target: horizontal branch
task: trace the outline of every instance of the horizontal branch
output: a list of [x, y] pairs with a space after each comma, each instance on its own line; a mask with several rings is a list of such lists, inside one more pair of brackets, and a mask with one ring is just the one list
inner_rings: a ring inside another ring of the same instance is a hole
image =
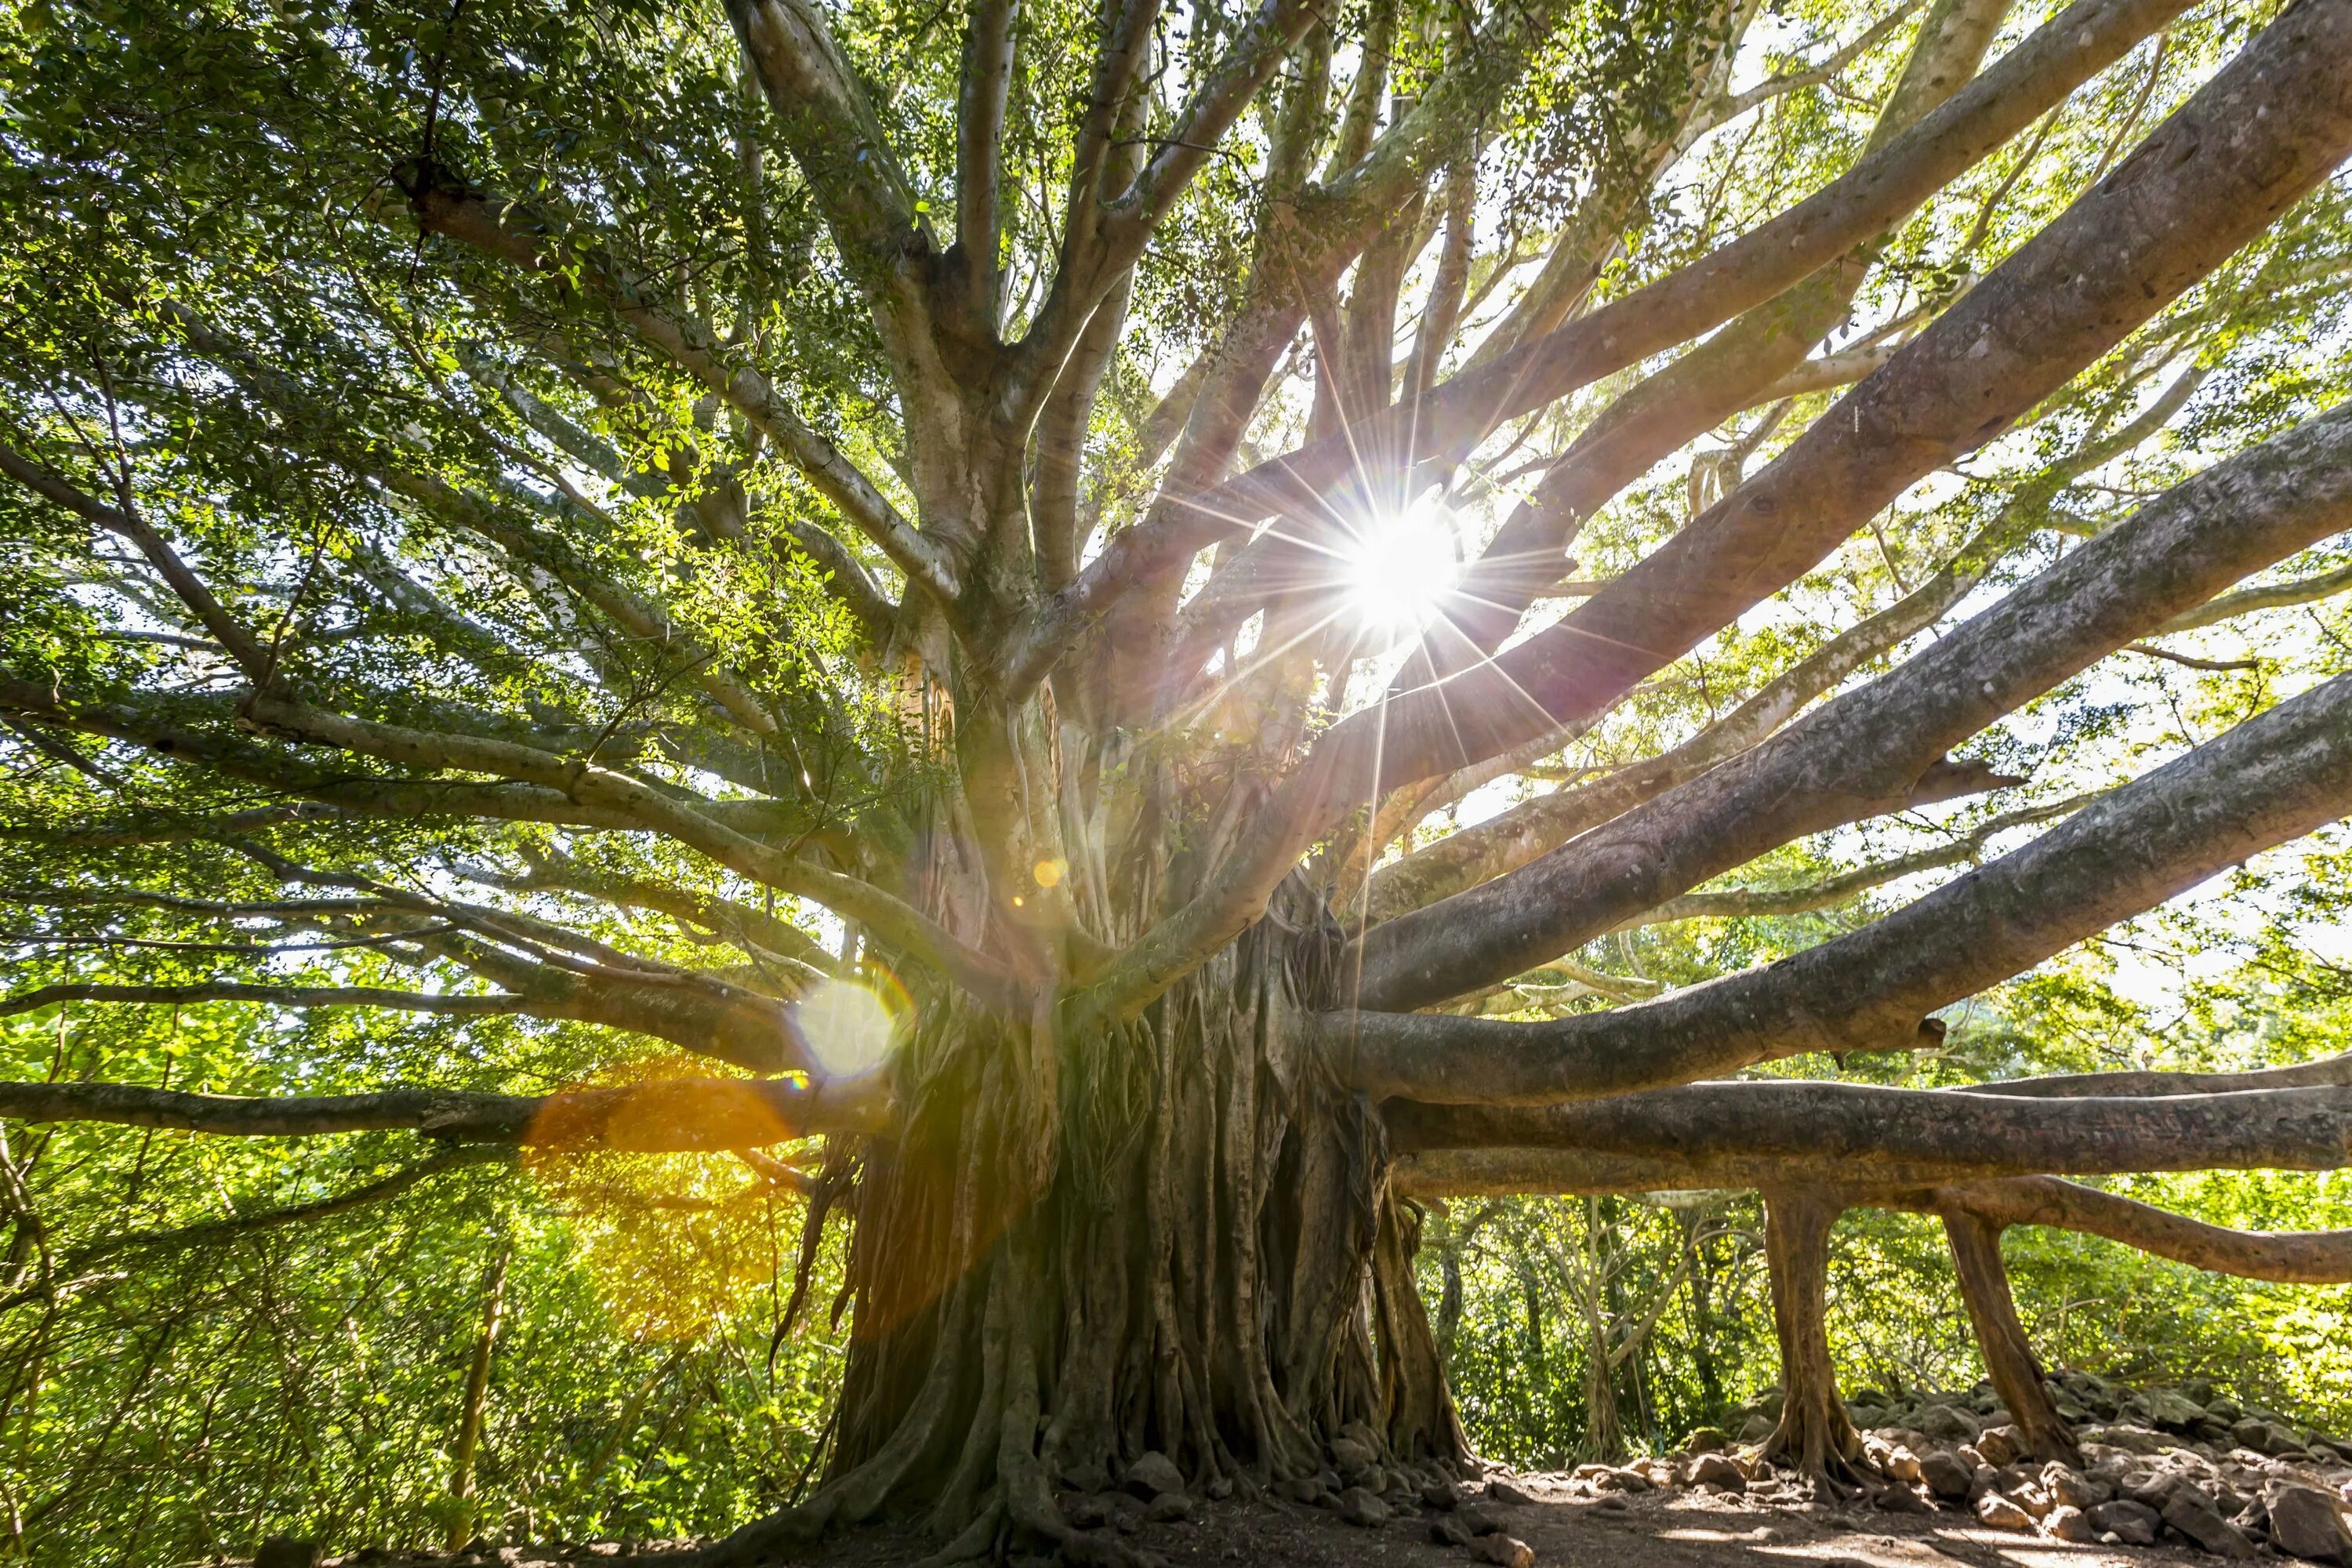
[[1654, 1174], [1682, 1160], [1704, 1185], [1756, 1185], [1793, 1160], [1834, 1174], [1838, 1185], [1854, 1188], [1923, 1186], [1974, 1178], [2059, 1173], [2095, 1174], [2215, 1169], [2333, 1170], [2352, 1163], [2352, 1087], [2304, 1088], [2210, 1095], [2074, 1099], [2063, 1101], [1832, 1082], [1747, 1081], [1702, 1083], [1568, 1105], [1510, 1108], [1441, 1106], [1396, 1100], [1382, 1107], [1393, 1145], [1400, 1150], [1549, 1150], [1651, 1162]]
[[319, 1098], [236, 1098], [112, 1084], [72, 1083], [0, 1083], [0, 1116], [35, 1122], [91, 1121], [239, 1137], [299, 1137], [404, 1129], [457, 1144], [504, 1144], [566, 1150], [609, 1149], [645, 1152], [718, 1152], [758, 1147], [824, 1133], [871, 1132], [887, 1124], [887, 1088], [871, 1076], [837, 1085], [776, 1079], [673, 1079], [533, 1097], [436, 1089], [399, 1089]]
[[2332, 1086], [2352, 1087], [2352, 1051], [2307, 1062], [2257, 1069], [2200, 1072], [2149, 1069], [2059, 1075], [1997, 1081], [1970, 1086], [1966, 1092], [2037, 1098], [2106, 1098], [2128, 1095], [2192, 1095], [2273, 1089]]
[[1935, 1209], [1970, 1213], [2001, 1226], [2030, 1225], [2094, 1235], [2207, 1270], [2273, 1282], [2331, 1283], [2352, 1281], [2352, 1230], [2253, 1233], [2210, 1225], [2116, 1194], [2048, 1176], [2032, 1176], [1938, 1188], [1929, 1198]]
[[298, 1009], [365, 1007], [465, 1016], [504, 1016], [531, 1012], [530, 998], [500, 994], [439, 994], [358, 986], [328, 986], [215, 982], [182, 984], [59, 984], [0, 997], [0, 1018], [74, 1002], [189, 1005], [213, 1002], [251, 1002]]
[[1853, 802], [1893, 796], [1955, 744], [2222, 587], [2352, 524], [2352, 406], [2278, 436], [2182, 483], [1885, 677], [1833, 700], [1762, 745], [1496, 879], [1370, 930], [1361, 940], [1362, 1005], [1378, 1010], [1419, 1006], [1519, 972], [1792, 839], [1854, 818]]
[[450, 1171], [491, 1163], [505, 1157], [505, 1151], [496, 1144], [470, 1144], [443, 1149], [365, 1184], [310, 1202], [162, 1230], [127, 1233], [110, 1237], [68, 1257], [59, 1267], [58, 1273], [72, 1275], [104, 1258], [130, 1250], [162, 1250], [203, 1246], [290, 1227], [344, 1214], [396, 1197], [426, 1179]]
[[1944, 1026], [1927, 1015], [1986, 988], [2255, 854], [2304, 835], [2352, 809], [2352, 675], [2307, 691], [2108, 795], [2026, 846], [1861, 929], [1766, 966], [1686, 989], [1655, 1002], [1543, 1023], [1516, 1024], [1432, 1014], [1333, 1013], [1319, 1015], [1318, 1035], [1343, 1078], [1370, 1094], [1460, 1103], [1527, 1105], [1688, 1081], [1804, 1052], [1914, 1048], [1940, 1042]]
[[1580, 1151], [1516, 1148], [1433, 1151], [1404, 1155], [1391, 1172], [1391, 1183], [1403, 1196], [1425, 1197], [1541, 1194], [1576, 1195], [1814, 1184], [1837, 1186], [1854, 1204], [1931, 1213], [1967, 1212], [2000, 1226], [2029, 1225], [2093, 1235], [2200, 1268], [2284, 1284], [2352, 1281], [2352, 1230], [2266, 1233], [2241, 1231], [2212, 1226], [2125, 1197], [2048, 1175], [2013, 1176], [1925, 1187], [1855, 1191], [1843, 1184], [1852, 1169], [1843, 1159], [1828, 1155], [1722, 1160], [1673, 1155], [1597, 1155]]
[[2352, 565], [2282, 583], [2246, 588], [2219, 596], [2196, 608], [2178, 615], [2155, 630], [2155, 635], [2170, 634], [2206, 627], [2242, 615], [2264, 609], [2305, 605], [2352, 591]]

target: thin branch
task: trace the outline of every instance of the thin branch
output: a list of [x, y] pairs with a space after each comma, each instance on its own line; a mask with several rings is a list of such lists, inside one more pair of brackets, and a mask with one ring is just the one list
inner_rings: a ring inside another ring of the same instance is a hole
[[667, 1079], [619, 1088], [577, 1089], [540, 1097], [433, 1089], [399, 1089], [317, 1098], [237, 1098], [104, 1083], [0, 1083], [0, 1116], [35, 1122], [94, 1121], [237, 1137], [304, 1137], [370, 1131], [410, 1130], [454, 1144], [488, 1143], [573, 1150], [604, 1148], [646, 1152], [713, 1152], [758, 1148], [825, 1132], [870, 1132], [886, 1124], [887, 1090], [871, 1077], [839, 1085], [777, 1079]]
[[1486, 1150], [1508, 1157], [1538, 1151], [1579, 1159], [1630, 1163], [1614, 1173], [1661, 1187], [1752, 1187], [1805, 1171], [1844, 1188], [1887, 1189], [2059, 1171], [2083, 1175], [2211, 1169], [2335, 1169], [2352, 1163], [2352, 1089], [2290, 1089], [2229, 1094], [2046, 1101], [1833, 1082], [1748, 1081], [1696, 1084], [1570, 1105], [1501, 1110], [1391, 1102], [1382, 1112], [1401, 1151]]
[[499, 994], [439, 994], [358, 986], [307, 986], [288, 984], [214, 982], [179, 984], [58, 984], [0, 997], [0, 1016], [14, 1016], [76, 1001], [181, 1005], [226, 1001], [257, 1003], [298, 1009], [366, 1007], [464, 1016], [505, 1016], [532, 1012], [530, 998]]
[[[730, 366], [725, 350], [703, 323], [664, 307], [594, 247], [567, 253], [576, 263], [576, 277], [635, 332], [734, 407], [781, 450], [851, 523], [875, 542], [908, 578], [944, 605], [953, 604], [962, 591], [952, 559], [940, 542], [919, 532], [843, 454], [805, 423], [764, 374], [751, 366]], [[420, 225], [524, 270], [549, 277], [571, 276], [547, 254], [548, 231], [519, 204], [497, 204], [484, 194], [450, 181], [439, 171], [415, 172], [408, 195]], [[770, 8], [785, 0], [763, 0]]]
[[122, 1234], [99, 1242], [70, 1255], [64, 1267], [75, 1273], [126, 1250], [153, 1251], [204, 1247], [294, 1226], [344, 1214], [396, 1197], [429, 1178], [451, 1171], [506, 1159], [508, 1152], [495, 1144], [449, 1147], [356, 1188], [304, 1204], [163, 1230]]
[[1996, 816], [1948, 844], [1857, 867], [1819, 881], [1790, 888], [1741, 888], [1685, 894], [1622, 923], [1620, 930], [1691, 920], [1793, 915], [1832, 907], [1906, 877], [1977, 860], [1987, 844], [2000, 834], [2070, 815], [2101, 797], [2103, 791]]

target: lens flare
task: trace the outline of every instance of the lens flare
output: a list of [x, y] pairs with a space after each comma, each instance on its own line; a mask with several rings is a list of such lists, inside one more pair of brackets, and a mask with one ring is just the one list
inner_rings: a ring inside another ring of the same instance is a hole
[[887, 1060], [898, 1026], [898, 1014], [875, 990], [856, 982], [830, 978], [813, 987], [798, 1005], [797, 1020], [816, 1066], [828, 1079], [853, 1079], [877, 1070]]
[[1452, 516], [1433, 490], [1401, 512], [1373, 518], [1356, 533], [1341, 562], [1341, 582], [1354, 616], [1369, 631], [1393, 637], [1419, 633], [1436, 617], [1460, 574], [1459, 542]]

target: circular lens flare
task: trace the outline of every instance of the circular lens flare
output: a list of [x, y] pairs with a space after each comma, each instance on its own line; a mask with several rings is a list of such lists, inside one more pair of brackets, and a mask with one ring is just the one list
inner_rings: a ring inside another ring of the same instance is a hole
[[1392, 637], [1418, 633], [1437, 616], [1460, 572], [1459, 544], [1452, 516], [1433, 490], [1400, 512], [1375, 517], [1364, 525], [1350, 542], [1342, 563], [1342, 584], [1355, 616], [1369, 630]]
[[828, 979], [813, 987], [797, 1005], [799, 1026], [820, 1071], [829, 1079], [853, 1079], [876, 1070], [888, 1059], [898, 1019], [889, 1005], [870, 988], [852, 982]]

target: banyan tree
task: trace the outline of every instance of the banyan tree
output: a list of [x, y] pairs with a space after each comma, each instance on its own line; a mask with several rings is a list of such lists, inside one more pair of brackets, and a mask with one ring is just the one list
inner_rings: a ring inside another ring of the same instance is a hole
[[[919, 1521], [955, 1552], [1126, 1550], [1069, 1525], [1056, 1499], [1159, 1452], [1202, 1488], [1297, 1478], [1359, 1423], [1405, 1474], [1468, 1458], [1412, 1268], [1423, 1205], [1454, 1194], [1762, 1190], [1788, 1397], [1768, 1452], [1830, 1478], [1864, 1463], [1835, 1390], [1821, 1308], [1830, 1222], [1865, 1203], [1940, 1215], [1990, 1371], [2033, 1444], [2067, 1449], [2001, 1276], [2000, 1229], [2053, 1224], [2269, 1279], [2345, 1279], [2341, 1238], [2220, 1233], [2063, 1177], [2352, 1163], [2352, 1067], [1901, 1086], [1966, 1001], [2352, 811], [2352, 684], [2321, 637], [2294, 643], [2243, 712], [2071, 792], [2040, 776], [2021, 717], [2134, 659], [2203, 660], [2166, 641], [2343, 590], [2323, 547], [2352, 524], [2352, 437], [2335, 300], [2351, 268], [2352, 0], [1932, 0], [1768, 8], [1757, 0], [1264, 0], [1254, 9], [1146, 0], [738, 0], [667, 8], [623, 0], [212, 0], [172, 9], [33, 0], [6, 45], [0, 676], [14, 984], [5, 1011], [215, 1005], [265, 1025], [329, 1008], [454, 1020], [442, 1078], [281, 1100], [87, 1078], [0, 1085], [0, 1115], [284, 1139], [413, 1128], [422, 1178], [478, 1149], [740, 1151], [848, 1237], [848, 1361], [817, 1489], [721, 1550], [741, 1556], [874, 1517]], [[1771, 916], [1894, 887], [1832, 935], [1696, 984], [1609, 973], [1594, 944], [1674, 921]], [[1949, 825], [1938, 845], [1791, 891], [1738, 879], [1761, 857], [1901, 821]], [[562, 1026], [668, 1068], [530, 1094], [505, 1052]]]

